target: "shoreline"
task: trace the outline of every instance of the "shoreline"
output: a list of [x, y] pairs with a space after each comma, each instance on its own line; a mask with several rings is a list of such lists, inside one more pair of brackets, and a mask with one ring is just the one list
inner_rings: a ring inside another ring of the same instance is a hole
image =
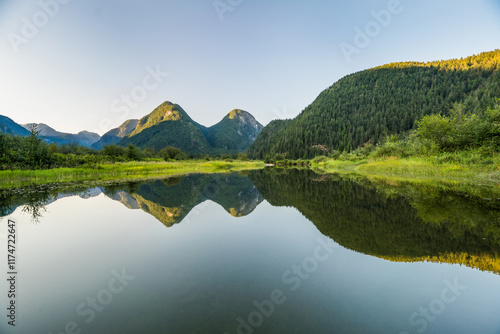
[[339, 174], [364, 177], [372, 181], [396, 183], [402, 182], [423, 185], [473, 186], [494, 188], [500, 193], [500, 165], [496, 164], [484, 166], [479, 164], [469, 165], [446, 163], [434, 163], [428, 158], [399, 158], [390, 157], [382, 159], [370, 160], [365, 159], [355, 160], [343, 160], [325, 159], [321, 161], [309, 160], [307, 167], [301, 167], [290, 160], [285, 166], [280, 162], [273, 164], [267, 164], [261, 161], [215, 161], [197, 160], [174, 162], [132, 162], [100, 164], [93, 168], [88, 167], [76, 168], [62, 168], [42, 170], [10, 170], [0, 171], [0, 189], [18, 188], [33, 185], [60, 183], [109, 181], [114, 182], [132, 180], [136, 181], [193, 174], [230, 173], [268, 168], [308, 168], [319, 174]]
[[73, 183], [78, 182], [135, 181], [195, 174], [230, 173], [264, 168], [264, 163], [259, 161], [220, 161], [192, 160], [191, 161], [175, 162], [131, 162], [108, 164], [100, 164], [93, 168], [61, 168], [41, 170], [12, 170], [0, 171], [0, 189], [12, 189], [35, 185]]

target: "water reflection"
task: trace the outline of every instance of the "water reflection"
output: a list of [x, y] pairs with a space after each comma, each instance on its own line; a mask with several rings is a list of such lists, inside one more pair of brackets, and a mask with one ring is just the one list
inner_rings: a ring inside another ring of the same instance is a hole
[[500, 273], [500, 202], [489, 199], [471, 198], [464, 195], [431, 188], [424, 188], [407, 185], [403, 187], [372, 183], [365, 180], [344, 179], [337, 176], [320, 176], [310, 171], [268, 169], [251, 173], [250, 177], [265, 199], [275, 206], [292, 206], [296, 208], [315, 224], [323, 234], [330, 237], [343, 246], [356, 251], [395, 261], [429, 261], [458, 263], [484, 270]]
[[[275, 289], [281, 289], [287, 298], [255, 333], [385, 333], [414, 332], [421, 328], [408, 323], [408, 317], [422, 306], [431, 304], [454, 279], [467, 288], [434, 323], [427, 322], [428, 333], [467, 332], [496, 333], [500, 327], [495, 312], [499, 308], [500, 282], [497, 275], [449, 265], [399, 262], [431, 261], [462, 264], [499, 274], [499, 209], [497, 201], [447, 190], [375, 183], [362, 179], [316, 174], [310, 171], [267, 169], [246, 174], [196, 175], [160, 180], [93, 187], [69, 186], [62, 188], [51, 186], [4, 193], [0, 196], [2, 215], [31, 216], [40, 223], [20, 225], [23, 292], [18, 303], [23, 306], [22, 333], [59, 333], [68, 321], [75, 320], [84, 333], [237, 333], [239, 316], [246, 320], [256, 309], [254, 302], [268, 300]], [[95, 298], [122, 267], [135, 278], [90, 324], [74, 310], [90, 296]], [[291, 273], [297, 265], [311, 264], [310, 260], [322, 236], [327, 236], [345, 248], [338, 247], [308, 275]]]
[[110, 198], [121, 203], [127, 208], [147, 212], [168, 227], [181, 222], [196, 206], [208, 200], [218, 204], [234, 217], [248, 216], [264, 199], [274, 206], [290, 206], [296, 208], [317, 226], [319, 230], [346, 248], [393, 261], [426, 261], [458, 263], [484, 270], [500, 273], [500, 201], [492, 198], [483, 198], [432, 188], [374, 183], [361, 179], [348, 179], [333, 175], [319, 175], [307, 170], [294, 170], [266, 169], [258, 171], [251, 171], [247, 175], [235, 174], [194, 175], [144, 182], [135, 182], [87, 189], [80, 186], [60, 189], [53, 186], [13, 191], [0, 193], [0, 215], [5, 216], [11, 214], [18, 206], [31, 215], [34, 222], [38, 222], [43, 215], [45, 206], [62, 198], [78, 195], [82, 198], [91, 198], [103, 193]]
[[203, 175], [197, 174], [188, 176], [130, 185], [124, 188], [117, 186], [106, 187], [102, 189], [105, 194], [111, 198], [121, 202], [130, 209], [140, 209], [152, 215], [168, 227], [181, 222], [195, 206], [208, 200], [218, 203], [230, 214], [235, 217], [241, 217], [250, 214], [262, 201], [262, 197], [253, 183], [246, 177], [236, 174], [223, 174]]

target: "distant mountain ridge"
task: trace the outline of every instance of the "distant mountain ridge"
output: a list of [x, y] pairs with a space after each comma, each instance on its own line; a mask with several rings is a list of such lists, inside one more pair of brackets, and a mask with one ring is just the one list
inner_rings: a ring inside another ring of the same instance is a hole
[[60, 132], [43, 123], [29, 123], [21, 125], [26, 129], [29, 130], [34, 126], [36, 129], [45, 140], [50, 143], [55, 143], [59, 145], [76, 143], [76, 144], [88, 147], [97, 141], [102, 137], [96, 133], [94, 133], [87, 131], [82, 131], [76, 134], [73, 134]]
[[250, 113], [239, 109], [235, 109], [227, 114], [220, 122], [210, 127], [206, 127], [194, 121], [179, 105], [166, 101], [150, 113], [139, 120], [135, 119], [128, 120], [118, 127], [106, 132], [102, 137], [95, 133], [84, 131], [74, 134], [60, 132], [43, 123], [30, 123], [22, 125], [18, 124], [9, 118], [0, 115], [0, 132], [13, 135], [28, 136], [30, 132], [29, 129], [34, 125], [47, 142], [60, 145], [74, 143], [99, 150], [105, 146], [113, 144], [123, 146], [133, 144], [143, 149], [152, 148], [159, 150], [168, 146], [173, 146], [189, 154], [210, 154], [243, 152], [247, 150], [259, 134], [263, 127]]
[[0, 133], [10, 134], [14, 135], [25, 136], [29, 135], [30, 132], [27, 130], [22, 126], [18, 124], [11, 119], [5, 116], [0, 115]]

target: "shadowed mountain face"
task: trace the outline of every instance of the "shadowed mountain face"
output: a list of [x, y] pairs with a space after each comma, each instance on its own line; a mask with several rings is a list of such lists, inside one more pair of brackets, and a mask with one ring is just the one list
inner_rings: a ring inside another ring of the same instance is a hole
[[198, 125], [207, 138], [211, 146], [215, 149], [220, 149], [232, 151], [246, 151], [254, 141], [255, 141], [263, 127], [251, 114], [243, 110], [235, 109], [229, 113], [218, 123], [208, 128]]
[[356, 182], [338, 177], [316, 174], [310, 171], [265, 169], [250, 172], [249, 176], [265, 199], [274, 206], [293, 206], [314, 223], [323, 234], [330, 237], [343, 246], [356, 251], [394, 261], [426, 261], [456, 263], [500, 273], [500, 205], [497, 201], [467, 198], [459, 194], [447, 193], [442, 191], [416, 188], [405, 192], [399, 187], [386, 188], [380, 187], [366, 180]]
[[89, 147], [96, 142], [101, 138], [98, 134], [86, 131], [82, 131], [76, 134], [65, 133], [57, 131], [49, 126], [45, 124], [41, 123], [30, 123], [22, 125], [28, 130], [34, 127], [39, 131], [39, 135], [42, 136], [45, 141], [49, 143], [55, 143], [59, 145], [68, 144], [73, 144], [73, 143], [84, 146]]
[[93, 143], [91, 147], [99, 150], [103, 148], [104, 146], [109, 145], [116, 144], [133, 131], [136, 127], [139, 121], [132, 119], [133, 120], [128, 120], [118, 127], [111, 130], [104, 134], [97, 142]]
[[31, 133], [22, 126], [18, 124], [11, 119], [5, 116], [0, 115], [0, 133], [10, 134], [15, 135], [23, 136], [27, 136]]

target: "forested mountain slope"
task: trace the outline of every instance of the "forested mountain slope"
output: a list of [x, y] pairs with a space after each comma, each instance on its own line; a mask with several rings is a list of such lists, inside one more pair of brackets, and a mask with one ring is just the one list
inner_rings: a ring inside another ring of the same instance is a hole
[[260, 159], [280, 153], [291, 159], [309, 158], [328, 150], [350, 151], [370, 141], [376, 143], [389, 134], [398, 134], [416, 128], [416, 121], [429, 114], [441, 113], [446, 116], [455, 103], [464, 103], [466, 111], [480, 114], [493, 104], [495, 98], [500, 96], [500, 49], [463, 59], [422, 63], [415, 62], [395, 63], [359, 72], [345, 77], [321, 93], [315, 101], [293, 120], [279, 123], [272, 122], [266, 127], [273, 127], [272, 132], [265, 128], [248, 151], [250, 157]]

